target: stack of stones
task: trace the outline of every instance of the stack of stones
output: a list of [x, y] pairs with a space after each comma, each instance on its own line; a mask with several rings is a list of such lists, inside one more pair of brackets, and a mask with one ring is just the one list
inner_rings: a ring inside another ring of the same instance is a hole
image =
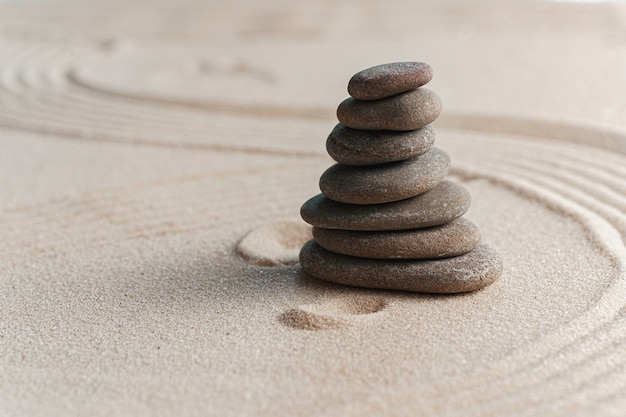
[[473, 223], [461, 217], [470, 207], [470, 195], [460, 184], [444, 179], [450, 169], [450, 159], [447, 153], [434, 147], [435, 133], [430, 125], [441, 113], [441, 101], [436, 94], [422, 86], [432, 79], [432, 68], [425, 63], [404, 62], [381, 65], [364, 70], [353, 76], [348, 85], [349, 98], [340, 104], [337, 111], [339, 122], [327, 139], [327, 151], [337, 163], [324, 172], [320, 179], [321, 194], [310, 199], [301, 208], [302, 218], [313, 226], [313, 239], [305, 244], [300, 253], [300, 262], [305, 272], [319, 279], [353, 286], [436, 293], [454, 293], [478, 290], [494, 282], [501, 275], [502, 263], [498, 254], [481, 241], [479, 231]]

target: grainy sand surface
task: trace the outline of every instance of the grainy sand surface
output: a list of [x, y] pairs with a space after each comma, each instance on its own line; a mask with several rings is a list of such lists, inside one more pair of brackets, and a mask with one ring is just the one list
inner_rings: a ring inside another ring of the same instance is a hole
[[[575, 4], [542, 2], [434, 2], [351, 0], [338, 2], [246, 1], [205, 2], [1, 2], [0, 20], [0, 416], [278, 416], [622, 416], [626, 406], [626, 178], [626, 7], [623, 3]], [[481, 291], [465, 295], [437, 296], [344, 287], [307, 278], [293, 262], [311, 230], [299, 219], [299, 205], [318, 192], [317, 179], [332, 162], [323, 148], [351, 74], [368, 66], [398, 60], [425, 60], [436, 74], [429, 87], [441, 96], [445, 110], [436, 123], [437, 145], [452, 156], [451, 179], [461, 182], [472, 194], [473, 204], [467, 216], [479, 226], [484, 240], [501, 252], [505, 266], [501, 280]]]

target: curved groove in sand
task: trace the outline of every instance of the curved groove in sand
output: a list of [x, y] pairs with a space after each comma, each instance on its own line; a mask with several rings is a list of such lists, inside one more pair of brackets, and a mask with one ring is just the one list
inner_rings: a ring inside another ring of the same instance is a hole
[[298, 263], [300, 249], [304, 243], [312, 238], [311, 226], [301, 221], [292, 221], [284, 220], [282, 221], [273, 221], [265, 223], [258, 227], [247, 233], [237, 245], [236, 252], [245, 259], [249, 260], [259, 266], [284, 266]]
[[[3, 238], [0, 242], [0, 257], [12, 263], [38, 256], [54, 255], [57, 247], [70, 247], [77, 251], [87, 248], [100, 248], [116, 240], [141, 239], [183, 233], [195, 230], [208, 230], [240, 224], [253, 224], [264, 218], [272, 220], [272, 213], [260, 213], [254, 203], [255, 197], [251, 192], [263, 186], [265, 169], [240, 169], [227, 171], [220, 174], [214, 173], [137, 184], [132, 187], [122, 187], [104, 190], [97, 195], [86, 195], [79, 199], [63, 200], [4, 212], [0, 228]], [[293, 169], [315, 171], [301, 162], [289, 163], [271, 167], [273, 180], [279, 183], [293, 195], [304, 195], [299, 184], [288, 181], [293, 175]], [[274, 209], [276, 213], [290, 212], [291, 203], [277, 198]], [[243, 178], [241, 186], [234, 187], [230, 178]], [[175, 194], [185, 196], [184, 200], [173, 200], [167, 196]], [[17, 228], [13, 225], [26, 223], [29, 228]], [[101, 221], [108, 222], [108, 228], [102, 229]], [[228, 214], [233, 212], [239, 213], [236, 219]], [[223, 176], [221, 181], [214, 180]]]
[[[568, 141], [585, 144], [589, 137], [595, 137], [597, 142], [593, 145], [601, 148], [626, 154], [625, 133], [591, 126], [585, 126], [553, 121], [549, 121], [497, 115], [454, 113], [447, 112], [441, 115], [436, 124], [442, 127], [481, 132], [501, 134], [512, 134], [561, 141]], [[67, 79], [76, 85], [91, 91], [122, 98], [148, 102], [153, 104], [170, 105], [249, 117], [264, 117], [293, 118], [324, 121], [328, 119], [328, 112], [321, 108], [315, 107], [302, 107], [298, 109], [290, 107], [267, 104], [252, 106], [246, 106], [231, 102], [223, 101], [196, 101], [155, 96], [134, 94], [127, 92], [108, 90], [82, 79], [76, 72], [70, 71]]]
[[[623, 155], [626, 154], [626, 134], [623, 132], [569, 122], [550, 121], [498, 115], [451, 113], [444, 113], [437, 121], [439, 126], [464, 130], [497, 134], [508, 134], [525, 136], [558, 141], [592, 145], [598, 148], [609, 150]], [[589, 143], [589, 138], [593, 138], [593, 144]]]
[[[445, 382], [445, 390], [455, 394], [438, 399], [415, 399], [415, 389], [408, 389], [402, 393], [381, 398], [365, 399], [362, 407], [354, 415], [360, 415], [375, 410], [377, 402], [411, 404], [415, 402], [428, 403], [434, 409], [445, 410], [446, 415], [465, 415], [470, 406], [482, 410], [493, 410], [524, 413], [534, 409], [552, 405], [544, 401], [530, 408], [536, 398], [546, 399], [547, 384], [559, 383], [568, 388], [572, 380], [579, 380], [580, 389], [597, 387], [586, 380], [591, 372], [599, 372], [597, 378], [620, 377], [619, 369], [626, 367], [626, 360], [617, 348], [606, 352], [601, 348], [626, 344], [626, 329], [615, 319], [626, 314], [626, 247], [624, 242], [626, 213], [616, 210], [611, 212], [611, 221], [605, 218], [607, 204], [589, 197], [574, 187], [580, 185], [575, 181], [562, 181], [557, 187], [543, 169], [536, 175], [533, 164], [525, 164], [523, 169], [511, 169], [510, 164], [491, 164], [487, 167], [470, 164], [457, 164], [453, 170], [455, 174], [472, 178], [483, 178], [524, 196], [535, 199], [555, 211], [573, 218], [585, 227], [593, 241], [613, 261], [616, 271], [615, 279], [595, 305], [580, 316], [549, 334], [543, 335], [529, 346], [512, 353], [469, 376], [465, 375], [457, 380]], [[485, 395], [484, 388], [491, 386], [500, 388], [492, 396]], [[626, 385], [626, 377], [617, 384], [611, 385], [614, 392]], [[577, 391], [568, 393], [570, 397], [581, 393]], [[509, 396], [502, 397], [503, 386]], [[480, 389], [480, 401], [475, 397]], [[598, 345], [599, 338], [607, 341]], [[602, 357], [610, 358], [602, 362]], [[507, 409], [503, 404], [509, 404]]]
[[[241, 131], [242, 136], [254, 134], [260, 136], [258, 141], [245, 141], [240, 144], [227, 143], [219, 139], [223, 135], [216, 134], [207, 141], [197, 139], [205, 137], [207, 131], [218, 132], [223, 121], [219, 116], [209, 126], [203, 119], [208, 114], [227, 114], [255, 119], [267, 117], [298, 121], [330, 121], [331, 114], [324, 108], [300, 106], [283, 106], [270, 103], [259, 103], [252, 106], [210, 99], [197, 101], [156, 95], [136, 95], [130, 92], [104, 88], [81, 78], [72, 61], [67, 59], [68, 50], [62, 47], [46, 48], [30, 45], [18, 51], [9, 51], [2, 56], [8, 64], [0, 73], [0, 89], [8, 94], [4, 99], [6, 110], [0, 117], [0, 125], [17, 129], [70, 136], [78, 139], [109, 141], [156, 146], [167, 146], [197, 149], [268, 153], [284, 155], [321, 155], [310, 151], [310, 143], [293, 144], [292, 136], [274, 130], [258, 135], [260, 126]], [[594, 137], [596, 147], [626, 154], [625, 133], [597, 127], [558, 122], [492, 115], [452, 113], [442, 114], [436, 123], [441, 127], [488, 133], [521, 135], [566, 142], [587, 143], [589, 137]], [[103, 53], [96, 45], [84, 45], [79, 48], [85, 56]], [[276, 147], [276, 139], [282, 136], [288, 139]], [[229, 123], [221, 129], [238, 128]], [[110, 126], [116, 126], [116, 131], [111, 131]], [[155, 131], [164, 132], [155, 136]]]
[[[0, 73], [0, 89], [3, 93], [3, 103], [5, 110], [0, 117], [0, 125], [11, 128], [48, 134], [55, 134], [88, 140], [98, 140], [147, 145], [180, 147], [198, 149], [268, 153], [283, 155], [310, 155], [315, 154], [305, 148], [298, 149], [291, 145], [298, 136], [297, 132], [286, 132], [275, 128], [259, 129], [263, 123], [251, 123], [248, 127], [239, 121], [207, 116], [207, 112], [194, 112], [184, 109], [160, 108], [152, 103], [134, 103], [118, 98], [114, 100], [78, 88], [68, 81], [71, 65], [62, 58], [68, 51], [60, 49], [51, 58], [49, 50], [28, 46], [17, 54], [6, 58], [8, 63]], [[247, 146], [239, 146], [219, 139], [239, 131]], [[211, 132], [211, 138], [207, 141], [207, 132]], [[86, 49], [85, 54], [92, 52]]]
[[275, 105], [268, 103], [264, 103], [249, 105], [233, 102], [207, 99], [203, 100], [183, 99], [147, 94], [134, 94], [127, 91], [120, 91], [109, 88], [103, 88], [87, 81], [82, 79], [75, 70], [69, 70], [66, 78], [76, 86], [81, 87], [89, 91], [113, 97], [168, 106], [172, 106], [218, 113], [233, 114], [240, 116], [255, 117], [288, 118], [322, 120], [327, 120], [329, 116], [329, 109], [317, 107], [295, 107]]
[[283, 325], [303, 330], [321, 330], [339, 328], [359, 323], [365, 321], [369, 324], [374, 316], [383, 311], [388, 305], [388, 301], [383, 297], [375, 295], [362, 295], [349, 293], [343, 296], [336, 297], [312, 304], [302, 305], [295, 308], [289, 309], [279, 316], [279, 320]]
[[[626, 201], [624, 197], [626, 178], [626, 134], [595, 127], [502, 116], [446, 113], [436, 122], [440, 127], [498, 135], [510, 134], [541, 140], [526, 145], [539, 149], [569, 142], [612, 151], [605, 162], [562, 147], [558, 152], [563, 157], [556, 162], [537, 153], [518, 159], [514, 152], [506, 153], [483, 166], [453, 162], [454, 171], [469, 178], [483, 178], [536, 201], [582, 224], [593, 242], [615, 264], [615, 278], [594, 306], [572, 321], [474, 374], [443, 382], [441, 391], [452, 392], [449, 396], [417, 399], [414, 387], [393, 395], [363, 400], [358, 415], [364, 415], [380, 400], [386, 404], [411, 404], [419, 400], [451, 415], [463, 415], [474, 407], [486, 412], [506, 411], [512, 415], [568, 406], [576, 394], [600, 399], [613, 395], [626, 386], [624, 372], [626, 361], [620, 349], [626, 345], [626, 296]], [[286, 120], [325, 122], [329, 111], [315, 107], [287, 107], [269, 104], [245, 105], [223, 101], [189, 101], [173, 98], [133, 94], [96, 87], [82, 80], [70, 62], [62, 58], [67, 48], [15, 47], [1, 56], [8, 64], [0, 70], [0, 87], [3, 113], [0, 117], [0, 126], [79, 139], [201, 150], [216, 150], [291, 156], [321, 156], [323, 151], [311, 152], [311, 142], [285, 130], [262, 124], [256, 118], [277, 118]], [[169, 201], [157, 192], [143, 186], [139, 195], [133, 190], [119, 190], [90, 199], [56, 203], [6, 214], [2, 235], [7, 238], [0, 246], [3, 257], [13, 262], [44, 254], [53, 254], [57, 247], [104, 247], [116, 239], [139, 239], [236, 225], [227, 213], [238, 209], [237, 223], [251, 224], [259, 221], [259, 213], [251, 206], [239, 205], [254, 187], [232, 190], [225, 186], [216, 185], [207, 178], [190, 179], [184, 205], [192, 214], [181, 220], [181, 202]], [[345, 300], [339, 299], [296, 307], [287, 314], [299, 329], [324, 316], [337, 326], [355, 323], [353, 315], [342, 310]], [[298, 186], [286, 180], [293, 173], [285, 168], [283, 186], [296, 193]], [[113, 230], [102, 231], [94, 220], [108, 218]], [[19, 231], [10, 225], [34, 218], [38, 219]], [[474, 395], [485, 387], [500, 387], [492, 395]], [[242, 124], [226, 119], [228, 115], [249, 118], [251, 122]], [[234, 133], [244, 141], [234, 144], [221, 138]], [[276, 212], [289, 211], [288, 202], [276, 202]], [[208, 187], [215, 195], [208, 197], [201, 191]], [[43, 233], [47, 239], [37, 242], [36, 236]], [[156, 208], [145, 204], [146, 200], [160, 205]], [[227, 195], [230, 203], [218, 203]], [[181, 184], [169, 184], [165, 187], [181, 187]]]

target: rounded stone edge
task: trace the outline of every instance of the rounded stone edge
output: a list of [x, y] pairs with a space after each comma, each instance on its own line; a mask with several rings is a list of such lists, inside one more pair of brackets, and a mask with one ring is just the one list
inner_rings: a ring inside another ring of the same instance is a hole
[[[324, 249], [312, 239], [303, 246], [299, 256], [302, 269], [306, 274], [325, 281], [356, 287], [383, 289], [425, 293], [448, 294], [471, 292], [485, 288], [498, 280], [503, 271], [503, 262], [501, 256], [487, 244], [482, 243], [475, 249], [467, 254], [452, 258], [437, 260], [387, 260], [360, 258], [337, 254]], [[462, 278], [455, 276], [449, 272], [466, 273]], [[471, 265], [478, 261], [483, 261], [478, 265]], [[472, 270], [468, 268], [474, 266]]]
[[[443, 106], [441, 99], [436, 93], [428, 89], [422, 87], [379, 100], [359, 100], [352, 97], [347, 98], [339, 104], [336, 113], [337, 119], [343, 124], [351, 128], [359, 130], [382, 130], [401, 131], [416, 130], [432, 123], [440, 116]], [[429, 100], [417, 99], [411, 96], [415, 94], [425, 94], [429, 95]]]
[[[358, 72], [351, 77], [348, 83], [347, 91], [350, 96], [360, 100], [376, 100], [388, 97], [412, 90], [422, 86], [431, 81], [433, 77], [433, 68], [428, 64], [423, 62], [409, 61], [397, 62], [381, 64], [367, 68]], [[411, 66], [416, 68], [406, 69]], [[401, 78], [401, 82], [395, 82]]]
[[[471, 195], [461, 184], [448, 180], [444, 180], [433, 189], [423, 194], [410, 199], [370, 206], [366, 205], [358, 205], [335, 202], [321, 193], [312, 197], [301, 206], [300, 213], [302, 219], [310, 225], [324, 228], [363, 231], [380, 231], [403, 230], [438, 226], [454, 220], [464, 215], [469, 209], [471, 205]], [[459, 205], [452, 215], [439, 217], [434, 220], [426, 221], [417, 221], [409, 216], [404, 217], [396, 216], [378, 226], [373, 226], [373, 218], [380, 224], [380, 213], [392, 205], [405, 205], [410, 204], [412, 199], [430, 198], [426, 194], [435, 190], [442, 185], [455, 187], [463, 204]], [[327, 206], [326, 208], [343, 210], [343, 219], [337, 220], [340, 216], [335, 215], [335, 220], [331, 220], [325, 216], [317, 216], [312, 214], [322, 206]], [[355, 211], [367, 211], [371, 212], [354, 216]], [[356, 221], [355, 217], [360, 217], [362, 221]], [[347, 217], [346, 213], [351, 213]]]
[[[401, 161], [425, 154], [433, 148], [436, 138], [436, 134], [434, 129], [430, 124], [419, 129], [407, 131], [368, 131], [353, 129], [338, 122], [327, 138], [326, 143], [326, 151], [337, 163], [349, 166], [366, 166]], [[350, 146], [340, 137], [345, 134], [344, 129], [355, 131], [354, 145]], [[373, 142], [380, 141], [380, 144], [372, 144], [368, 147], [358, 143], [359, 142]]]
[[[433, 147], [426, 153], [406, 160], [393, 162], [383, 169], [381, 165], [375, 166], [356, 167], [339, 164], [332, 165], [319, 177], [319, 187], [323, 194], [334, 201], [348, 204], [365, 205], [381, 204], [404, 200], [414, 197], [432, 190], [446, 178], [451, 166], [451, 159], [448, 153], [439, 148]], [[411, 167], [424, 165], [432, 163], [431, 170], [420, 170], [419, 180], [414, 179], [411, 185], [397, 181], [380, 184], [370, 183], [361, 179], [348, 184], [348, 178], [353, 179], [359, 177], [353, 173], [350, 177], [346, 174], [351, 170], [360, 170], [364, 176], [370, 170], [381, 170], [376, 177], [381, 178], [389, 176], [389, 171], [384, 173], [384, 169], [392, 170], [397, 169], [409, 171]], [[433, 158], [427, 162], [423, 160], [427, 157]], [[340, 186], [333, 185], [339, 179]], [[435, 170], [435, 166], [444, 169]]]
[[468, 219], [461, 217], [442, 225], [427, 228], [389, 231], [356, 231], [313, 227], [312, 233], [316, 243], [326, 250], [343, 255], [376, 259], [443, 259], [463, 255], [475, 249], [481, 241], [481, 235], [477, 226]]

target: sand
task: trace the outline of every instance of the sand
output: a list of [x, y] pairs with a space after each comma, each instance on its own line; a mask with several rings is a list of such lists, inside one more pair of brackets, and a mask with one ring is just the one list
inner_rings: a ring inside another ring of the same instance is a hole
[[[251, 416], [433, 416], [621, 416], [626, 406], [626, 150], [624, 4], [414, 2], [394, 1], [297, 2], [273, 0], [265, 2], [58, 2], [0, 3], [0, 416], [145, 416], [152, 415]], [[294, 263], [299, 245], [309, 237], [298, 207], [317, 192], [318, 177], [332, 162], [323, 148], [351, 74], [369, 66], [397, 60], [428, 61], [436, 74], [429, 87], [443, 98], [444, 109], [436, 124], [438, 145], [452, 156], [451, 179], [461, 182], [472, 193], [473, 205], [466, 217], [478, 225], [485, 241], [500, 251], [506, 264], [501, 280], [481, 291], [453, 297], [348, 288], [307, 278]]]

